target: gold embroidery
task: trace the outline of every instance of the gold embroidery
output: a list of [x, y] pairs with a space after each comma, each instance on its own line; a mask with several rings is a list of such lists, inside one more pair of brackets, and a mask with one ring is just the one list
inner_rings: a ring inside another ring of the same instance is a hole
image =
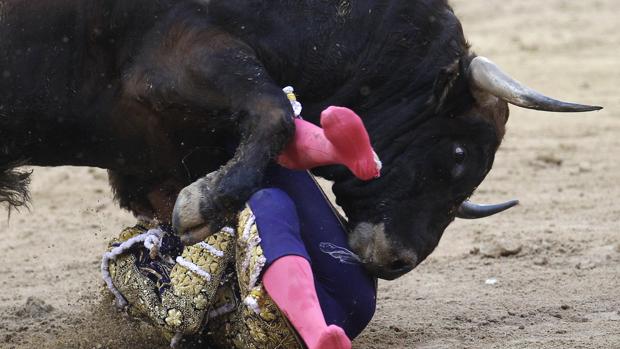
[[[130, 314], [148, 319], [162, 329], [162, 334], [170, 340], [175, 333], [194, 334], [202, 333], [208, 343], [225, 348], [248, 349], [270, 349], [277, 348], [304, 349], [301, 341], [287, 320], [263, 288], [260, 277], [266, 262], [260, 243], [260, 238], [252, 211], [247, 206], [239, 215], [235, 237], [228, 231], [221, 231], [206, 239], [204, 243], [186, 247], [183, 251], [181, 257], [198, 268], [193, 271], [177, 263], [171, 268], [169, 289], [163, 291], [160, 298], [157, 284], [140, 272], [136, 265], [136, 256], [128, 252], [110, 263], [110, 273], [114, 284], [130, 304]], [[140, 229], [135, 227], [123, 230], [117, 242], [122, 242], [145, 231], [146, 227]], [[234, 271], [225, 276], [225, 272], [230, 265], [236, 266]], [[210, 274], [210, 279], [205, 278], [202, 271]]]

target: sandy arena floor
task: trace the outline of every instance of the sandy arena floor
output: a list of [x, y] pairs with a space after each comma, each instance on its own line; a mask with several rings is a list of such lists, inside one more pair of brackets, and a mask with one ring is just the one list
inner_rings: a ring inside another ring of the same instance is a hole
[[[513, 108], [507, 137], [498, 155], [494, 170], [475, 195], [477, 201], [495, 201], [518, 197], [523, 205], [499, 217], [473, 222], [457, 221], [447, 231], [437, 251], [415, 271], [394, 282], [381, 282], [376, 317], [362, 336], [355, 341], [355, 348], [542, 348], [620, 348], [620, 154], [620, 20], [617, 0], [576, 1], [566, 0], [458, 0], [453, 2], [476, 52], [491, 57], [513, 75], [544, 92], [565, 99], [606, 106], [603, 112], [580, 115], [547, 114]], [[9, 223], [3, 215], [0, 227], [0, 348], [163, 348], [167, 347], [148, 326], [128, 321], [103, 301], [100, 293], [99, 258], [108, 239], [134, 220], [113, 204], [103, 170], [67, 167], [51, 169], [36, 168], [32, 187], [34, 202], [32, 211], [13, 214]], [[507, 257], [486, 258], [500, 249], [517, 253]]]

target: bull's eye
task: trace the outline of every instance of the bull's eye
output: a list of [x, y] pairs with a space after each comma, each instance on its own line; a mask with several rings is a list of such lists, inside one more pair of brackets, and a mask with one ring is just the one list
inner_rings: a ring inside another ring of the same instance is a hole
[[466, 150], [463, 146], [456, 144], [453, 149], [453, 158], [454, 164], [451, 171], [452, 177], [455, 179], [460, 178], [463, 174], [465, 170], [465, 162], [467, 155]]
[[456, 163], [457, 164], [461, 164], [465, 161], [466, 155], [465, 149], [464, 148], [460, 146], [456, 146], [454, 149], [454, 159]]

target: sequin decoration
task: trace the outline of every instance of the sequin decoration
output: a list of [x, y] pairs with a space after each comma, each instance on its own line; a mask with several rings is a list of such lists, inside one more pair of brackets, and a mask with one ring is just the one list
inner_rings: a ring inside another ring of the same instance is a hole
[[[142, 246], [138, 246], [110, 263], [110, 274], [114, 284], [131, 306], [127, 309], [131, 315], [147, 319], [162, 330], [162, 335], [169, 339], [178, 338], [180, 334], [191, 335], [195, 338], [202, 338], [214, 347], [242, 349], [271, 349], [275, 348], [300, 349], [305, 348], [291, 325], [265, 291], [260, 280], [265, 263], [254, 215], [247, 206], [239, 215], [236, 230], [226, 228], [198, 244], [184, 248], [179, 255], [159, 256], [152, 260], [150, 252]], [[114, 240], [110, 247], [145, 232], [149, 227], [136, 226], [124, 230], [119, 238]], [[163, 237], [174, 245], [174, 236], [168, 235]], [[178, 257], [184, 263], [177, 263]]]

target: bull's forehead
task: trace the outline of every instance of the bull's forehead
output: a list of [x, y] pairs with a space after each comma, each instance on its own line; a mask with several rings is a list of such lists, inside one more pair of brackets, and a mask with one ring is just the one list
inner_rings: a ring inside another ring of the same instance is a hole
[[506, 130], [505, 126], [509, 116], [509, 109], [507, 103], [495, 96], [489, 94], [485, 94], [481, 92], [475, 92], [475, 94], [484, 94], [483, 102], [477, 102], [465, 116], [466, 117], [475, 119], [477, 118], [488, 123], [488, 124], [492, 126], [496, 134], [497, 140], [497, 147], [501, 143], [505, 134]]

